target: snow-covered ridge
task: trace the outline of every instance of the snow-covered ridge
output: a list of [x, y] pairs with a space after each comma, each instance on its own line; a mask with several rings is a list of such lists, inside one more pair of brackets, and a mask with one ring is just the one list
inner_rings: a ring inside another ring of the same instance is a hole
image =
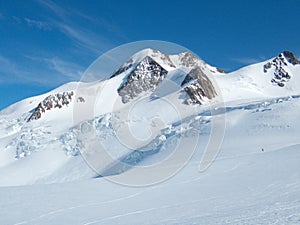
[[278, 56], [265, 61], [247, 66], [240, 69], [224, 75], [216, 74], [215, 79], [221, 90], [223, 98], [227, 102], [239, 99], [250, 99], [265, 98], [285, 96], [298, 95], [300, 94], [300, 65], [298, 60], [294, 55], [294, 54], [288, 51], [282, 52]]
[[120, 74], [126, 72], [124, 71], [132, 70], [146, 58], [150, 58], [160, 65], [166, 70], [173, 70], [171, 69], [176, 67], [168, 55], [160, 51], [148, 48], [140, 51], [136, 53], [126, 62], [119, 67], [110, 77], [111, 78], [112, 78]]
[[274, 84], [280, 86], [278, 87], [283, 87], [287, 81], [288, 82], [291, 78], [291, 74], [288, 74], [290, 73], [286, 71], [286, 69], [288, 66], [288, 64], [292, 64], [294, 66], [299, 64], [299, 60], [296, 58], [294, 54], [288, 51], [284, 51], [284, 52], [280, 54], [271, 61], [265, 64], [264, 67], [264, 73], [267, 73], [269, 69], [274, 69], [274, 76], [271, 81]]
[[[123, 103], [127, 103], [135, 98], [143, 95], [148, 92], [153, 92], [165, 78], [168, 78], [169, 73], [176, 70], [180, 70], [187, 74], [193, 71], [201, 74], [192, 78], [199, 81], [192, 84], [184, 89], [188, 96], [186, 102], [202, 104], [205, 97], [210, 96], [209, 99], [217, 96], [205, 93], [208, 90], [206, 86], [205, 88], [199, 86], [201, 77], [204, 76], [208, 79], [206, 74], [218, 73], [220, 74], [225, 72], [214, 67], [210, 66], [190, 52], [186, 52], [175, 55], [168, 55], [160, 51], [151, 49], [145, 49], [135, 54], [125, 63], [110, 76], [110, 80], [118, 76], [124, 76], [123, 82], [118, 89], [118, 93], [121, 97]], [[205, 86], [213, 84], [210, 83], [206, 83]], [[212, 86], [208, 89], [215, 89]], [[192, 91], [193, 88], [196, 91]]]

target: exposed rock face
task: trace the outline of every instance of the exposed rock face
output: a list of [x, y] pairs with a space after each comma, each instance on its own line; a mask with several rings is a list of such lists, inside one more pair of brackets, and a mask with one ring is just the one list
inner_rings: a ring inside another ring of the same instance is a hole
[[[143, 50], [143, 51], [145, 55], [144, 57], [148, 56], [149, 57], [153, 59], [155, 61], [159, 61], [163, 63], [163, 65], [165, 65], [169, 67], [176, 68], [176, 67], [170, 58], [169, 55], [166, 54], [157, 50], [149, 49], [148, 49]], [[134, 65], [135, 57], [134, 55], [132, 58], [131, 58], [126, 62], [111, 75], [110, 78], [112, 78], [130, 69], [135, 69], [132, 67], [136, 67], [135, 63]]]
[[288, 60], [288, 62], [294, 65], [299, 64], [300, 64], [300, 62], [292, 52], [288, 51], [284, 51], [283, 53], [284, 57]]
[[[175, 66], [170, 57], [166, 54], [156, 50], [148, 50], [147, 55], [137, 65], [133, 65], [135, 60], [131, 59], [120, 67], [111, 77], [115, 76], [126, 71], [130, 74], [124, 78], [123, 84], [119, 87], [118, 92], [122, 99], [122, 103], [126, 103], [145, 92], [152, 91], [162, 82], [167, 75], [169, 70], [172, 68], [181, 67], [188, 68], [191, 70], [182, 83], [184, 85], [189, 82], [191, 83], [183, 89], [188, 93], [190, 102], [201, 104], [204, 98], [211, 99], [216, 95], [214, 88], [208, 86], [212, 85], [206, 74], [204, 74], [202, 67], [206, 69], [206, 64], [201, 60], [190, 52], [182, 53], [178, 55], [178, 61]], [[212, 72], [226, 73], [220, 69], [216, 69]], [[163, 69], [168, 68], [170, 69]]]
[[184, 87], [184, 91], [186, 92], [189, 97], [186, 102], [189, 104], [190, 103], [198, 104], [202, 104], [205, 98], [210, 99], [214, 98], [217, 94], [214, 88], [212, 83], [205, 73], [204, 74], [200, 67], [196, 67], [190, 71], [186, 76], [181, 85], [182, 86]]
[[[197, 66], [201, 68], [206, 67], [206, 63], [190, 52], [180, 53], [179, 56], [180, 66], [188, 67], [189, 68], [193, 68], [197, 67]], [[227, 72], [219, 68], [212, 68], [211, 67], [210, 72], [214, 73], [218, 72], [221, 73], [225, 73]]]
[[180, 65], [184, 66], [185, 67], [193, 67], [198, 65], [199, 61], [199, 59], [194, 55], [190, 52], [184, 52], [186, 53], [180, 54]]
[[167, 65], [174, 68], [176, 67], [170, 58], [169, 55], [166, 54], [157, 50], [152, 50], [152, 54], [151, 52], [150, 57], [154, 59], [158, 58], [159, 59]]
[[70, 92], [68, 92], [58, 93], [54, 95], [51, 95], [47, 97], [41, 102], [39, 104], [33, 111], [33, 112], [29, 118], [28, 118], [27, 122], [29, 122], [33, 120], [37, 120], [41, 118], [42, 114], [43, 113], [44, 113], [48, 110], [50, 110], [54, 108], [59, 108], [59, 109], [70, 104], [74, 95], [74, 92], [72, 91]]
[[225, 74], [228, 73], [224, 70], [220, 68], [216, 67], [216, 69], [219, 73], [223, 73]]
[[133, 65], [133, 60], [131, 59], [125, 63], [117, 70], [109, 77], [112, 78], [126, 71], [132, 67]]
[[291, 79], [291, 75], [285, 70], [285, 67], [287, 67], [287, 64], [290, 63], [294, 65], [298, 64], [299, 63], [298, 59], [294, 56], [294, 54], [288, 51], [284, 51], [284, 53], [280, 54], [271, 61], [265, 64], [264, 67], [264, 72], [266, 73], [269, 69], [274, 68], [274, 75], [271, 81], [274, 85], [279, 85], [277, 86], [281, 87], [285, 86], [285, 83], [289, 81]]
[[122, 103], [126, 103], [136, 97], [141, 93], [153, 90], [157, 87], [166, 76], [169, 71], [166, 70], [150, 57], [146, 56], [127, 77], [125, 82], [119, 87], [118, 92], [122, 99]]
[[85, 102], [85, 99], [82, 97], [78, 97], [77, 100], [77, 102], [81, 102], [81, 103]]

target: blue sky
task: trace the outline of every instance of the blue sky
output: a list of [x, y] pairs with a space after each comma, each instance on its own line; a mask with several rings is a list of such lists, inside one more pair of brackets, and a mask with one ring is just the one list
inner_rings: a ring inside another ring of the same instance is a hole
[[300, 56], [300, 39], [300, 0], [273, 0], [217, 1], [195, 1], [186, 0], [160, 1], [156, 0], [148, 1], [82, 0], [78, 1], [56, 0], [12, 0], [0, 2], [0, 109], [26, 97], [43, 93], [66, 82], [79, 80], [86, 68], [103, 53], [124, 43], [142, 40], [162, 40], [176, 43], [190, 49], [208, 63], [230, 71], [246, 65], [270, 58], [287, 49]]

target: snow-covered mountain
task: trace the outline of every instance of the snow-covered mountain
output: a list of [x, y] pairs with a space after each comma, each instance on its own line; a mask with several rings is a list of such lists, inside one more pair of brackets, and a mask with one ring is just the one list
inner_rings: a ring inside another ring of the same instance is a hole
[[[286, 51], [271, 59], [229, 73], [208, 64], [187, 51], [173, 56], [153, 49], [145, 49], [135, 54], [101, 81], [68, 83], [48, 93], [23, 100], [1, 111], [0, 120], [0, 224], [173, 224], [299, 224], [300, 194], [300, 137], [299, 109], [300, 105], [300, 63], [293, 53]], [[154, 165], [157, 169], [150, 172], [146, 169]], [[125, 173], [127, 181], [122, 180]], [[129, 186], [143, 186], [138, 188]]]
[[[0, 171], [0, 185], [13, 185], [33, 183], [43, 181], [56, 182], [96, 176], [95, 172], [90, 169], [83, 161], [80, 154], [86, 146], [79, 137], [82, 123], [88, 121], [97, 132], [98, 136], [118, 158], [127, 157], [133, 150], [125, 146], [120, 146], [114, 138], [113, 115], [130, 110], [139, 102], [139, 106], [130, 119], [136, 135], [142, 138], [147, 136], [147, 128], [152, 129], [155, 125], [157, 133], [153, 134], [153, 139], [135, 145], [131, 147], [139, 151], [145, 150], [150, 151], [162, 146], [161, 137], [167, 144], [166, 135], [166, 129], [171, 127], [172, 132], [183, 133], [182, 127], [173, 125], [184, 119], [193, 120], [215, 104], [221, 101], [225, 101], [225, 106], [235, 106], [236, 102], [266, 101], [282, 97], [295, 96], [300, 94], [300, 62], [290, 51], [285, 51], [274, 58], [261, 63], [251, 65], [234, 72], [226, 73], [222, 70], [209, 65], [189, 52], [181, 53], [177, 55], [168, 55], [157, 50], [145, 49], [135, 54], [112, 74], [108, 74], [108, 79], [101, 82], [84, 83], [80, 82], [66, 84], [48, 93], [21, 101], [1, 111], [0, 116]], [[161, 125], [146, 123], [158, 115], [164, 120]], [[119, 118], [118, 123], [128, 123], [128, 118]], [[104, 162], [103, 169], [109, 167], [111, 162]], [[83, 114], [92, 105], [92, 113]], [[170, 103], [175, 107], [179, 114], [170, 108]], [[74, 174], [69, 175], [71, 169]]]

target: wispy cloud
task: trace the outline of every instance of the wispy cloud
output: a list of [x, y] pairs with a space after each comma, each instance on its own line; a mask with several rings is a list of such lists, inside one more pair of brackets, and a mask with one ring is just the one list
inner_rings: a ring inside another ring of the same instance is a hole
[[[39, 3], [55, 14], [56, 18], [51, 18], [50, 20], [51, 24], [57, 28], [61, 32], [74, 42], [78, 47], [86, 49], [96, 55], [98, 55], [105, 49], [112, 47], [113, 45], [111, 40], [102, 36], [98, 31], [102, 29], [110, 30], [117, 29], [114, 26], [105, 21], [99, 21], [95, 18], [73, 9], [66, 9], [61, 7], [54, 2], [49, 0], [35, 0]], [[79, 19], [86, 22], [82, 24], [88, 24], [92, 23], [100, 28], [95, 30], [89, 29], [85, 26], [74, 23], [74, 17], [78, 22], [78, 18]]]
[[57, 22], [55, 23], [58, 29], [68, 37], [71, 39], [79, 46], [87, 49], [93, 53], [98, 55], [101, 51], [101, 48], [105, 46], [110, 46], [111, 44], [106, 40], [97, 34], [91, 31], [84, 28], [74, 27], [65, 23], [61, 23]]
[[22, 23], [22, 19], [16, 16], [13, 16], [11, 17], [14, 22], [18, 24], [21, 24]]
[[240, 57], [238, 58], [233, 58], [231, 59], [232, 61], [246, 65], [258, 63], [263, 61], [267, 59], [264, 57], [253, 58], [249, 57]]
[[80, 80], [85, 68], [78, 64], [70, 61], [68, 61], [58, 57], [47, 57], [39, 55], [40, 56], [24, 56], [27, 58], [31, 60], [34, 64], [38, 64], [42, 66], [48, 74], [52, 74], [52, 76], [50, 76], [50, 79], [53, 79], [53, 77], [56, 77], [60, 82], [65, 81], [65, 82], [72, 81], [76, 81]]
[[49, 68], [53, 70], [62, 76], [65, 76], [67, 79], [72, 80], [79, 80], [84, 72], [82, 67], [72, 62], [65, 61], [61, 59], [56, 57], [57, 58], [46, 58], [42, 60], [47, 64]]
[[4, 56], [0, 55], [0, 61], [1, 65], [6, 65], [4, 66], [10, 65], [10, 61], [6, 58]]
[[0, 55], [0, 62], [1, 66], [0, 77], [0, 83], [26, 83], [27, 77], [28, 79], [28, 73], [27, 73], [23, 70], [13, 61], [7, 57]]
[[[7, 57], [0, 55], [0, 63], [2, 66], [0, 73], [0, 83], [37, 83], [41, 85], [52, 86], [71, 81], [76, 81], [80, 79], [85, 69], [75, 63], [63, 60], [57, 57], [53, 58], [47, 58], [26, 56], [28, 62], [24, 64], [16, 63], [12, 60]], [[34, 65], [38, 64], [40, 67], [33, 67], [27, 66], [30, 64]]]
[[31, 19], [30, 19], [26, 17], [25, 19], [24, 17], [24, 20], [28, 26], [33, 27], [35, 27], [41, 30], [51, 30], [52, 28], [50, 24], [50, 23], [42, 21]]
[[66, 16], [67, 11], [53, 2], [48, 0], [37, 0], [37, 2], [49, 9], [58, 16], [58, 17], [63, 18]]
[[[33, 0], [42, 7], [42, 14], [34, 14], [26, 17], [16, 16], [9, 16], [8, 23], [19, 26], [37, 29], [44, 31], [48, 30], [65, 35], [71, 41], [65, 42], [65, 40], [57, 44], [62, 45], [66, 43], [67, 47], [57, 55], [47, 49], [34, 49], [34, 45], [18, 56], [14, 58], [6, 57], [4, 51], [0, 55], [0, 63], [1, 67], [0, 76], [0, 82], [19, 83], [38, 83], [42, 85], [54, 85], [76, 80], [80, 79], [87, 66], [90, 57], [97, 56], [115, 45], [114, 40], [110, 35], [118, 32], [118, 28], [110, 21], [101, 18], [92, 16], [74, 8], [65, 8], [50, 0]], [[81, 55], [86, 58], [83, 60], [79, 60]], [[75, 54], [74, 57], [70, 58], [71, 53]]]

